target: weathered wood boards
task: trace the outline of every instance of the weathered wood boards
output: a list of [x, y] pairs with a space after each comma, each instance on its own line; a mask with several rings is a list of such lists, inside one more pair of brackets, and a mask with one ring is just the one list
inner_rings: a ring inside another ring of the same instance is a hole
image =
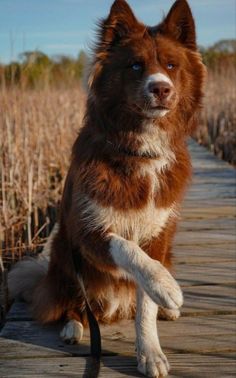
[[[175, 243], [175, 256], [176, 266], [175, 273], [184, 291], [185, 301], [182, 311], [182, 317], [175, 322], [159, 322], [159, 330], [162, 346], [172, 366], [170, 377], [207, 378], [228, 378], [236, 376], [236, 229], [235, 217], [236, 213], [236, 197], [235, 192], [236, 178], [234, 169], [227, 164], [217, 159], [204, 149], [191, 141], [190, 146], [195, 173], [192, 186], [187, 195], [182, 213], [183, 218]], [[59, 338], [60, 324], [43, 327], [32, 320], [30, 313], [25, 304], [15, 303], [9, 313], [0, 338], [0, 377], [96, 377], [100, 368], [100, 377], [139, 377], [136, 367], [134, 344], [135, 339], [133, 321], [123, 322], [118, 325], [101, 328], [103, 344], [103, 357], [100, 367], [89, 358], [89, 332], [85, 331], [85, 337], [80, 346], [65, 345]]]
[[[4, 369], [5, 373], [1, 371], [1, 361], [0, 365], [1, 378], [36, 378], [54, 377], [57, 378], [84, 377], [88, 378], [97, 377], [97, 372], [100, 368], [89, 358], [82, 357], [78, 358], [72, 358], [64, 357], [63, 359], [50, 357], [42, 359], [21, 359], [17, 361], [7, 359], [4, 363]], [[232, 354], [217, 356], [210, 356], [188, 354], [186, 359], [185, 355], [173, 355], [167, 355], [171, 364], [175, 369], [170, 372], [169, 377], [190, 378], [213, 378], [217, 377], [224, 378], [231, 378], [235, 377], [236, 365], [234, 359], [236, 355]], [[136, 371], [136, 362], [134, 356], [133, 358], [122, 356], [102, 357], [99, 377], [115, 378], [132, 377], [144, 377]]]

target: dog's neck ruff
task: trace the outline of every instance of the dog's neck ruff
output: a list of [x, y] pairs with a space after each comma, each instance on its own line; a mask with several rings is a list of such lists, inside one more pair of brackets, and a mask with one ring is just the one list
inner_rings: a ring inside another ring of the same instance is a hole
[[114, 143], [107, 139], [106, 142], [108, 146], [109, 144], [109, 148], [113, 148], [114, 151], [119, 154], [122, 155], [130, 157], [135, 157], [149, 159], [156, 159], [160, 158], [160, 155], [156, 153], [152, 152], [145, 151], [143, 152], [132, 150], [128, 148], [123, 147], [120, 145], [115, 145]]

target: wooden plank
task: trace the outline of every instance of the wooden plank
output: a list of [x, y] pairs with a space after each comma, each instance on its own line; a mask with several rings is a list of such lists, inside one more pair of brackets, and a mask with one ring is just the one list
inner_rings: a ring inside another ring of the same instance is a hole
[[[178, 264], [184, 265], [189, 263], [190, 264], [200, 264], [204, 267], [204, 264], [210, 264], [214, 261], [215, 264], [221, 264], [225, 262], [231, 262], [234, 266], [236, 259], [236, 253], [234, 245], [228, 246], [226, 251], [221, 245], [214, 245], [214, 249], [210, 246], [201, 245], [195, 246], [197, 245], [192, 245], [186, 246], [183, 245], [179, 246], [174, 246], [174, 267]], [[187, 269], [184, 266], [183, 269]]]
[[[235, 216], [234, 208], [234, 204], [232, 204], [228, 206], [220, 206], [220, 209], [216, 209], [216, 207], [209, 207], [205, 206], [204, 211], [200, 208], [196, 208], [190, 207], [186, 203], [184, 209], [181, 214], [181, 215], [183, 219], [191, 221], [206, 219], [212, 220], [213, 219], [219, 219], [224, 220], [228, 218], [234, 218]], [[201, 205], [204, 206], [204, 203]]]
[[[100, 377], [118, 378], [125, 377], [144, 377], [136, 371], [136, 361], [135, 357], [108, 356], [102, 359], [101, 366], [95, 361], [89, 358], [72, 358], [72, 357], [40, 359], [20, 359], [16, 361], [7, 359], [4, 363], [0, 362], [0, 375], [2, 378], [27, 377], [63, 377], [67, 378], [72, 377], [97, 377], [100, 368]], [[209, 356], [188, 354], [184, 355], [169, 354], [168, 358], [172, 367], [169, 377], [177, 377], [200, 378], [204, 377], [211, 378], [226, 378], [235, 377], [236, 366], [235, 359], [235, 355]]]
[[[194, 176], [193, 183], [199, 184], [202, 183], [210, 185], [214, 184], [218, 185], [222, 185], [223, 183], [228, 184], [232, 184], [232, 186], [235, 182], [235, 171], [227, 170], [223, 172], [221, 170], [217, 170], [211, 171], [213, 170], [208, 170], [204, 168], [204, 170], [200, 170], [202, 171], [196, 169], [194, 172]], [[214, 186], [212, 189], [214, 190]]]
[[[173, 353], [225, 353], [230, 351], [236, 351], [236, 343], [235, 334], [231, 332], [221, 332], [215, 335], [216, 329], [210, 333], [203, 331], [195, 336], [190, 326], [186, 328], [186, 325], [184, 321], [180, 321], [175, 326], [175, 331], [173, 334], [168, 330], [169, 324], [166, 322], [159, 322], [160, 339], [163, 350]], [[57, 354], [69, 354], [75, 356], [88, 356], [90, 351], [89, 344], [89, 333], [86, 329], [84, 337], [80, 345], [66, 345], [61, 340], [58, 346], [59, 333], [60, 329], [55, 333], [49, 332], [42, 334], [41, 330], [33, 325], [29, 326], [22, 322], [20, 325], [18, 322], [18, 330], [21, 329], [18, 336], [11, 335], [7, 338], [12, 337], [19, 338], [24, 344], [24, 349], [26, 344], [37, 346], [42, 346], [41, 350], [32, 350], [32, 354], [36, 357], [54, 356]], [[124, 322], [123, 325], [114, 327], [101, 327], [103, 355], [112, 355], [116, 354], [129, 355], [135, 355], [135, 339], [133, 322], [131, 323]], [[18, 346], [21, 355], [26, 354], [27, 350], [23, 350]], [[6, 331], [13, 330], [16, 325], [12, 324]], [[14, 351], [17, 356], [17, 345], [10, 355], [11, 359]], [[5, 359], [9, 358], [9, 353], [5, 350], [4, 357]], [[43, 351], [46, 347], [51, 353]], [[182, 333], [185, 328], [185, 334]], [[193, 328], [197, 329], [197, 325]], [[63, 344], [63, 348], [59, 347]]]
[[236, 278], [235, 263], [229, 262], [221, 262], [221, 264], [210, 262], [212, 263], [198, 264], [192, 264], [190, 263], [186, 264], [176, 265], [175, 270], [175, 274], [177, 278], [182, 285], [204, 285], [208, 284], [223, 285], [229, 285], [236, 286]]
[[68, 356], [68, 353], [51, 349], [47, 347], [41, 347], [37, 345], [26, 343], [19, 341], [12, 340], [8, 338], [6, 339], [0, 336], [0, 359], [6, 359], [33, 358], [49, 358], [58, 356]]
[[[217, 159], [191, 140], [190, 149], [193, 157], [194, 175], [193, 184], [187, 195], [182, 213], [183, 218], [175, 244], [174, 252], [176, 264], [176, 275], [183, 288], [185, 300], [182, 312], [183, 316], [175, 322], [158, 321], [158, 327], [162, 346], [173, 366], [170, 377], [209, 378], [235, 377], [236, 367], [235, 357], [236, 335], [236, 290], [235, 286], [236, 276], [235, 268], [236, 246], [236, 237], [235, 233], [236, 221], [235, 193], [236, 171], [226, 163]], [[96, 377], [98, 367], [89, 357], [89, 331], [85, 330], [84, 341], [78, 346], [65, 345], [58, 336], [64, 324], [60, 323], [43, 327], [32, 320], [29, 312], [24, 304], [18, 303], [13, 306], [7, 317], [7, 322], [1, 333], [0, 342], [0, 377]], [[140, 377], [136, 370], [134, 321], [125, 321], [118, 324], [101, 328], [103, 344], [103, 356], [100, 373], [100, 377]]]
[[185, 315], [190, 315], [195, 316], [201, 314], [203, 315], [232, 312], [232, 313], [236, 313], [236, 291], [235, 287], [231, 287], [214, 285], [208, 286], [206, 285], [202, 286], [183, 287], [184, 295], [184, 304], [182, 312]]
[[[173, 353], [180, 352], [209, 352], [225, 352], [235, 350], [235, 337], [236, 315], [218, 316], [198, 317], [181, 317], [177, 322], [172, 322], [158, 321], [158, 326], [163, 348]], [[83, 340], [79, 346], [72, 346], [64, 344], [58, 336], [64, 324], [50, 325], [52, 326], [42, 327], [35, 322], [25, 321], [8, 321], [3, 330], [1, 335], [7, 339], [13, 339], [43, 347], [51, 348], [55, 353], [60, 352], [81, 356], [85, 356], [89, 354], [89, 333], [86, 328]], [[135, 335], [133, 321], [123, 321], [118, 324], [107, 326], [102, 326], [101, 330], [103, 345], [103, 353], [107, 355], [115, 354], [134, 355]], [[21, 354], [27, 356], [28, 350], [21, 349]], [[6, 350], [4, 356], [8, 359], [8, 351]], [[11, 359], [13, 351], [9, 351]], [[182, 313], [186, 313], [185, 306]], [[39, 351], [43, 353], [42, 347]], [[201, 313], [198, 308], [198, 315]]]
[[182, 244], [181, 242], [181, 245], [174, 244], [174, 250], [178, 250], [178, 253], [182, 251], [196, 251], [196, 253], [200, 253], [205, 251], [205, 253], [212, 256], [212, 260], [214, 260], [215, 253], [221, 252], [221, 254], [227, 256], [229, 252], [229, 255], [233, 253], [236, 254], [235, 246], [233, 243], [227, 244], [227, 248], [222, 248], [223, 243], [218, 243], [214, 244], [212, 249], [212, 244], [209, 245], [205, 244], [191, 244], [193, 245], [186, 244]]
[[205, 219], [200, 220], [202, 221], [197, 221], [191, 222], [188, 220], [182, 220], [179, 225], [179, 231], [190, 231], [188, 230], [195, 231], [212, 231], [216, 230], [222, 233], [228, 232], [230, 229], [230, 232], [234, 231], [236, 227], [236, 219], [234, 218], [225, 218], [224, 222], [221, 221], [223, 220], [218, 218], [213, 220]]
[[30, 308], [25, 302], [17, 301], [13, 303], [7, 315], [6, 316], [6, 321], [20, 321], [18, 320], [25, 321], [32, 320], [32, 316], [30, 312]]
[[204, 180], [203, 182], [199, 182], [195, 183], [197, 185], [190, 187], [193, 189], [189, 190], [189, 191], [185, 201], [193, 201], [193, 207], [194, 205], [194, 201], [198, 201], [199, 205], [201, 205], [202, 200], [214, 201], [217, 197], [218, 201], [222, 199], [226, 200], [235, 198], [235, 182], [223, 183], [221, 183], [221, 185], [214, 184], [214, 189], [212, 188], [211, 190], [211, 184], [207, 184]]
[[63, 327], [63, 323], [59, 323], [45, 326], [43, 326], [34, 321], [8, 321], [0, 333], [1, 338], [9, 339], [21, 342], [35, 345], [46, 348], [50, 348], [56, 351], [69, 353], [73, 355], [89, 355], [90, 351], [89, 342], [89, 335], [87, 334], [82, 343], [78, 346], [68, 345], [63, 342], [59, 336], [61, 331]]
[[229, 234], [223, 233], [218, 233], [215, 231], [207, 231], [199, 233], [198, 232], [188, 231], [189, 232], [183, 231], [179, 231], [175, 239], [175, 243], [178, 245], [182, 243], [183, 244], [187, 245], [191, 244], [193, 245], [206, 244], [206, 245], [219, 243], [222, 244], [231, 244], [236, 245], [236, 238], [235, 233]]
[[[166, 335], [166, 332], [171, 335], [175, 335], [179, 334], [179, 327], [183, 326], [181, 330], [181, 334], [194, 334], [198, 333], [215, 332], [216, 334], [227, 333], [234, 333], [235, 326], [236, 320], [236, 315], [214, 315], [212, 316], [204, 317], [200, 316], [199, 318], [193, 317], [185, 317], [181, 316], [179, 320], [175, 322], [158, 321], [159, 327], [159, 331], [160, 335]], [[105, 335], [109, 335], [109, 331], [113, 335], [114, 339], [119, 339], [121, 335], [123, 329], [128, 338], [132, 335], [131, 329], [133, 326], [133, 321], [131, 320], [129, 321], [122, 321], [117, 324], [113, 324], [108, 326], [101, 326], [102, 333]], [[27, 314], [28, 309], [26, 304], [22, 303], [22, 319], [19, 315], [17, 322], [14, 315], [13, 320], [6, 322], [9, 323], [14, 323], [19, 322], [19, 328], [22, 323], [20, 322], [24, 322]], [[11, 313], [16, 314], [18, 307], [14, 304], [11, 309]], [[62, 323], [58, 323], [56, 327], [51, 325], [49, 328], [54, 328], [60, 330]], [[40, 332], [47, 332], [48, 327], [42, 327]], [[18, 337], [13, 332], [12, 335]], [[166, 330], [166, 326], [168, 323], [167, 332]], [[164, 330], [162, 334], [162, 329]], [[125, 337], [124, 335], [121, 337]], [[37, 324], [36, 322], [33, 323]]]
[[[170, 322], [158, 321], [158, 332], [160, 336], [161, 343], [163, 350], [169, 353], [223, 353], [235, 351], [236, 353], [236, 336], [235, 332], [236, 322], [236, 315], [229, 315], [227, 316], [218, 316], [191, 318], [182, 317], [177, 322]], [[133, 322], [124, 322], [117, 326], [101, 327], [102, 336], [105, 348], [120, 353], [129, 355], [134, 353], [135, 336]]]

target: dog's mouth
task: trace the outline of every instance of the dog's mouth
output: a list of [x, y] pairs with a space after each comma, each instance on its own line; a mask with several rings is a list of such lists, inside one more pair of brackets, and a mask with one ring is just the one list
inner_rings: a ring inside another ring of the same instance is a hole
[[157, 106], [152, 106], [147, 109], [144, 110], [144, 114], [149, 118], [154, 118], [152, 119], [164, 117], [165, 115], [169, 113], [171, 109], [169, 107], [161, 105], [155, 105]]
[[168, 111], [171, 110], [167, 107], [162, 105], [159, 105], [155, 106], [150, 107], [149, 111], [150, 110], [155, 110], [153, 111], [158, 110], [164, 110]]
[[132, 104], [132, 107], [133, 111], [134, 111], [141, 114], [156, 114], [158, 117], [158, 113], [160, 115], [164, 113], [166, 114], [167, 113], [171, 110], [169, 107], [162, 105], [149, 106], [145, 107], [141, 107], [141, 106], [136, 104]]
[[156, 113], [161, 112], [159, 113], [164, 112], [166, 113], [170, 111], [170, 108], [167, 107], [162, 105], [156, 105], [158, 106], [153, 106], [148, 109], [149, 112], [155, 112], [153, 113], [158, 112]]

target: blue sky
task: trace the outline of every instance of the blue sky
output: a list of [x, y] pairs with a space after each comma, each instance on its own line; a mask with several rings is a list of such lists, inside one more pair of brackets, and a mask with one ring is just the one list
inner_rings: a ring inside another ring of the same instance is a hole
[[[17, 58], [22, 51], [28, 50], [40, 50], [52, 56], [61, 54], [77, 56], [80, 49], [87, 49], [94, 37], [94, 24], [97, 19], [104, 16], [108, 13], [112, 0], [0, 0], [0, 62], [5, 63]], [[236, 38], [235, 11], [236, 13], [236, 0], [188, 0], [196, 20], [198, 35], [198, 43], [204, 46], [208, 46], [221, 39], [232, 38]], [[145, 23], [151, 25], [157, 24], [173, 3], [173, 0], [128, 0], [129, 4], [133, 7], [137, 16]]]

